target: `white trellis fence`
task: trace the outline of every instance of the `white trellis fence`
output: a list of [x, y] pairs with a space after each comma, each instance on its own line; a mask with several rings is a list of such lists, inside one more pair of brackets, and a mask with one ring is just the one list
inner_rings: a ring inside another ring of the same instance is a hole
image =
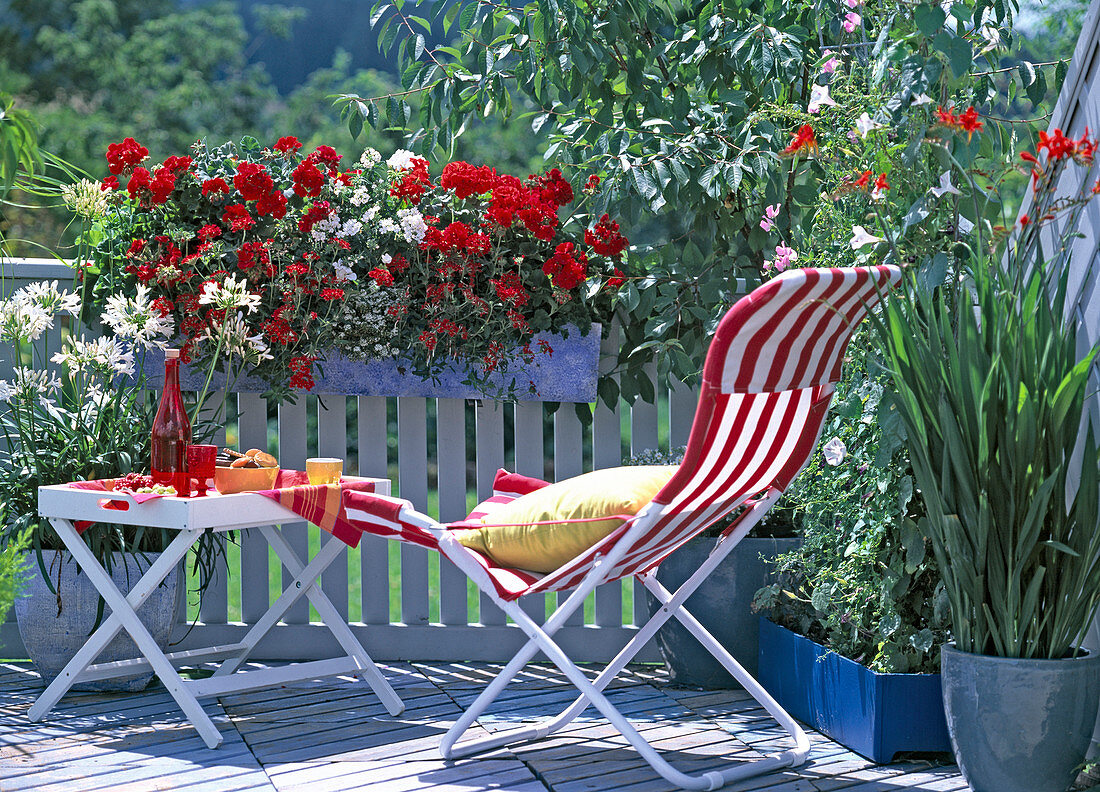
[[[276, 454], [284, 467], [301, 469], [308, 455], [345, 457], [347, 473], [389, 477], [400, 496], [444, 520], [460, 519], [474, 501], [488, 495], [496, 468], [507, 467], [523, 474], [559, 480], [593, 469], [620, 465], [624, 455], [685, 444], [695, 408], [696, 393], [684, 386], [662, 394], [657, 403], [620, 404], [614, 411], [598, 403], [587, 426], [569, 403], [552, 412], [541, 402], [504, 403], [443, 398], [362, 396], [301, 397], [296, 403], [269, 404], [257, 394], [232, 394], [225, 410], [230, 434], [242, 449], [260, 446]], [[408, 544], [394, 549], [385, 540], [367, 536], [357, 549], [347, 551], [347, 565], [332, 564], [321, 585], [374, 657], [381, 659], [473, 661], [504, 661], [516, 651], [523, 635], [493, 604], [470, 596], [464, 576], [448, 562]], [[284, 573], [259, 536], [245, 534], [229, 553], [228, 574], [219, 574], [198, 609], [181, 604], [177, 649], [238, 642], [280, 589], [277, 577]], [[593, 661], [609, 659], [629, 637], [647, 605], [641, 589], [630, 580], [598, 588], [585, 610], [559, 635], [573, 657]], [[323, 626], [311, 623], [307, 603], [297, 604], [259, 649], [263, 659], [302, 659], [321, 656], [337, 647]], [[25, 260], [0, 262], [0, 295], [33, 280], [69, 280], [72, 274], [62, 262]], [[23, 650], [14, 622], [0, 626], [0, 654], [19, 657]], [[298, 552], [331, 538], [302, 523], [293, 529]], [[541, 596], [525, 598], [527, 612], [541, 617], [547, 605]], [[602, 365], [610, 366], [617, 343], [615, 338], [603, 341]], [[639, 659], [654, 659], [652, 646]]]

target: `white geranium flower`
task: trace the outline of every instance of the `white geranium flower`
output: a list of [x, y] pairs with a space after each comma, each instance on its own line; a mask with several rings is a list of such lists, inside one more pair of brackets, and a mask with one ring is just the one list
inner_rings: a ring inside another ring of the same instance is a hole
[[362, 229], [362, 223], [353, 218], [344, 222], [341, 228], [336, 232], [336, 236], [341, 237], [356, 236]]
[[866, 110], [855, 122], [855, 126], [861, 137], [865, 139], [870, 132], [884, 127], [884, 125], [873, 120]]
[[114, 295], [108, 298], [102, 317], [103, 322], [118, 335], [129, 339], [137, 346], [143, 348], [164, 348], [174, 333], [174, 324], [152, 306], [148, 286], [139, 285], [135, 296], [131, 298], [123, 295]]
[[807, 112], [814, 114], [819, 112], [823, 106], [836, 106], [836, 102], [831, 97], [829, 93], [829, 87], [815, 84], [811, 89], [811, 96], [807, 108]]
[[363, 152], [358, 162], [365, 168], [371, 168], [378, 164], [381, 160], [381, 154], [374, 148], [368, 147]]
[[416, 209], [411, 208], [398, 210], [398, 219], [406, 242], [418, 244], [423, 241], [425, 235], [428, 227], [423, 218], [423, 215]]
[[396, 234], [401, 233], [401, 226], [391, 218], [384, 218], [378, 222], [378, 232], [383, 233]]
[[369, 202], [371, 197], [369, 189], [366, 187], [357, 187], [352, 193], [349, 199], [351, 204], [355, 206], [361, 206]]
[[871, 234], [862, 226], [856, 224], [852, 229], [853, 233], [849, 244], [853, 250], [857, 250], [865, 245], [878, 243], [884, 240]]
[[398, 171], [406, 170], [412, 168], [412, 160], [417, 157], [413, 152], [399, 148], [387, 161], [387, 166], [392, 169]]
[[223, 285], [210, 281], [204, 284], [199, 300], [199, 304], [211, 305], [217, 310], [229, 311], [238, 308], [243, 308], [250, 313], [258, 307], [261, 301], [261, 296], [250, 292], [246, 280], [237, 281], [233, 275], [228, 275]]
[[823, 455], [826, 463], [831, 466], [836, 466], [842, 463], [846, 455], [846, 446], [839, 438], [834, 437], [822, 447]]
[[357, 281], [357, 275], [352, 268], [341, 259], [337, 259], [333, 264], [336, 280], [340, 282]]
[[934, 196], [939, 198], [946, 194], [960, 195], [962, 193], [951, 183], [951, 171], [946, 171], [941, 175], [938, 187], [932, 187], [931, 191]]

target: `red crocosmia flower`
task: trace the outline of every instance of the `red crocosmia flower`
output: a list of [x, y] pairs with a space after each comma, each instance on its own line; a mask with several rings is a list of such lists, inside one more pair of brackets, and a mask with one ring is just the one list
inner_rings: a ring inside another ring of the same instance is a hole
[[201, 190], [203, 196], [226, 194], [230, 193], [230, 186], [221, 178], [215, 178], [204, 180]]
[[1030, 220], [1029, 215], [1025, 214], [1020, 217], [1020, 224], [1023, 229], [1030, 224]]
[[974, 107], [970, 106], [964, 113], [959, 116], [958, 122], [960, 127], [968, 133], [968, 140], [976, 132], [980, 132], [983, 126], [983, 122], [979, 120], [979, 115]]
[[799, 129], [792, 137], [792, 139], [788, 146], [782, 150], [781, 154], [787, 156], [792, 156], [803, 151], [810, 152], [816, 151], [818, 146], [813, 128], [808, 124], [804, 124]]
[[885, 192], [890, 188], [885, 173], [879, 175], [874, 184], [874, 190], [877, 192]]
[[1022, 160], [1033, 163], [1038, 164], [1038, 159], [1035, 155], [1027, 151], [1023, 151], [1025, 152], [1021, 152], [1020, 156]]
[[248, 229], [255, 225], [255, 221], [243, 204], [236, 204], [228, 206], [221, 219], [232, 231], [239, 231]]
[[302, 145], [296, 137], [290, 136], [283, 136], [277, 141], [274, 147], [277, 151], [287, 154], [295, 152], [301, 149]]
[[367, 273], [369, 277], [381, 286], [389, 286], [393, 285], [394, 281], [393, 275], [388, 270], [379, 267], [375, 267]]
[[461, 200], [488, 192], [492, 189], [496, 182], [497, 177], [495, 169], [485, 166], [475, 166], [463, 161], [455, 161], [444, 166], [440, 179], [440, 184], [443, 188], [455, 190], [456, 198]]
[[600, 255], [617, 258], [621, 256], [623, 250], [628, 246], [629, 242], [619, 231], [619, 224], [610, 220], [609, 215], [605, 213], [592, 229], [586, 230], [584, 236], [585, 243], [592, 247], [595, 252]]
[[265, 167], [259, 163], [243, 162], [238, 166], [236, 174], [233, 179], [234, 185], [246, 201], [258, 201], [274, 189], [274, 184]]
[[102, 181], [100, 185], [101, 191], [114, 191], [120, 189], [120, 185], [117, 176], [110, 176]]
[[858, 188], [866, 190], [874, 173], [870, 170], [865, 170], [854, 183]]
[[122, 174], [125, 169], [138, 165], [148, 157], [148, 149], [136, 142], [134, 138], [128, 137], [121, 143], [109, 144], [106, 154], [109, 172], [114, 175]]
[[959, 124], [959, 120], [955, 113], [953, 107], [945, 110], [942, 106], [938, 106], [935, 112], [936, 119], [941, 124], [948, 127], [957, 127]]
[[295, 168], [292, 174], [293, 189], [296, 194], [303, 197], [316, 197], [320, 195], [325, 179], [324, 174], [311, 162], [305, 160]]

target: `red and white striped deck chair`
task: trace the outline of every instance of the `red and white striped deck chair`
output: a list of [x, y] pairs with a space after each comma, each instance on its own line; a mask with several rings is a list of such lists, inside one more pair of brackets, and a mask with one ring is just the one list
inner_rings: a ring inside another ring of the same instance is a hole
[[[705, 790], [805, 761], [810, 744], [798, 725], [684, 607], [684, 601], [761, 518], [807, 462], [815, 449], [852, 331], [885, 292], [901, 279], [897, 267], [880, 266], [867, 268], [793, 270], [763, 284], [732, 307], [720, 323], [706, 358], [701, 394], [683, 462], [668, 484], [635, 516], [596, 545], [547, 575], [497, 566], [485, 556], [456, 542], [447, 526], [415, 511], [408, 501], [358, 492], [345, 493], [347, 515], [371, 533], [436, 549], [462, 569], [529, 636], [529, 640], [440, 741], [443, 758], [455, 758], [548, 735], [565, 726], [589, 705], [595, 706], [665, 779], [684, 788]], [[672, 615], [696, 637], [793, 738], [795, 746], [780, 753], [696, 776], [673, 769], [601, 692]], [[554, 635], [599, 584], [635, 575], [665, 607], [649, 620], [595, 679], [590, 681], [554, 640]], [[455, 745], [460, 738], [514, 676], [541, 650], [581, 692], [564, 712], [543, 722]], [[682, 544], [739, 507], [744, 507], [734, 524], [725, 530], [706, 562], [673, 594], [653, 577], [659, 563]], [[539, 486], [541, 482], [499, 471], [494, 494], [466, 519], [490, 515], [495, 507]], [[532, 620], [516, 601], [528, 593], [574, 590], [542, 626]]]

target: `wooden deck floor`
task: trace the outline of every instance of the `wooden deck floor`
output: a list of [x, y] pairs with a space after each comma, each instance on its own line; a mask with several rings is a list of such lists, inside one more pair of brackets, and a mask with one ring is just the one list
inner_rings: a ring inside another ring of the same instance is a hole
[[[334, 792], [369, 789], [375, 792], [506, 790], [513, 792], [659, 792], [670, 788], [591, 708], [560, 734], [532, 745], [454, 762], [441, 761], [435, 749], [439, 738], [495, 670], [494, 665], [388, 664], [383, 669], [407, 705], [405, 714], [390, 718], [364, 683], [346, 679], [333, 679], [210, 700], [204, 705], [226, 737], [220, 749], [208, 750], [159, 684], [138, 695], [70, 694], [43, 723], [30, 724], [25, 712], [42, 688], [39, 678], [24, 665], [0, 664], [0, 790], [47, 792], [186, 790], [190, 792]], [[670, 688], [652, 666], [633, 666], [615, 683], [610, 695], [678, 769], [694, 772], [777, 749], [784, 741], [776, 724], [742, 691], [702, 691]], [[968, 788], [954, 766], [929, 758], [877, 766], [815, 733], [810, 762], [800, 768], [725, 787], [736, 792], [826, 792], [843, 789], [852, 792], [962, 792]], [[573, 699], [556, 670], [533, 664], [481, 720], [478, 727], [489, 732], [558, 711]]]

